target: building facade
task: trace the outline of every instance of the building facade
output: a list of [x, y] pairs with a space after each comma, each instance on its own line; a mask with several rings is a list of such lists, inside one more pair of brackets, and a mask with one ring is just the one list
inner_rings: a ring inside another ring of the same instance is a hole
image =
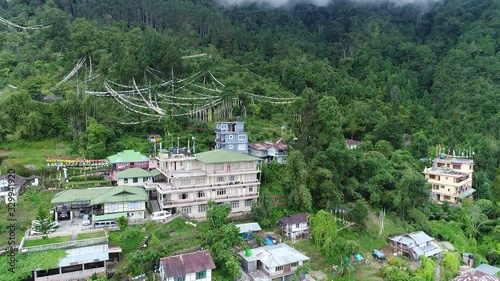
[[269, 162], [276, 161], [281, 164], [284, 164], [288, 155], [287, 150], [287, 146], [280, 137], [275, 143], [271, 142], [253, 143], [248, 145], [249, 151], [249, 155], [261, 158], [265, 162]]
[[159, 169], [166, 180], [145, 184], [146, 191], [154, 187], [157, 192], [157, 198], [160, 209], [167, 210], [174, 214], [179, 213], [195, 218], [206, 218], [207, 201], [212, 200], [218, 203], [229, 203], [232, 209], [231, 214], [236, 215], [249, 212], [253, 203], [258, 199], [260, 183], [257, 176], [260, 171], [258, 164], [260, 159], [243, 154], [226, 150], [215, 150], [191, 155], [187, 153], [179, 153], [174, 149], [161, 152], [159, 156]]
[[212, 274], [211, 273], [212, 269], [216, 268], [209, 251], [204, 251], [190, 253], [167, 257], [160, 259], [160, 270], [161, 281], [211, 281]]
[[248, 133], [244, 129], [244, 122], [242, 122], [241, 117], [238, 116], [235, 122], [216, 122], [216, 127], [215, 134], [216, 132], [215, 147], [217, 149], [222, 149], [241, 153], [248, 154]]
[[64, 212], [69, 212], [70, 219], [77, 217], [81, 217], [84, 213], [92, 216], [92, 222], [99, 220], [99, 216], [115, 214], [119, 216], [123, 215], [129, 218], [138, 219], [143, 219], [146, 217], [148, 197], [147, 193], [143, 187], [126, 186], [116, 186], [114, 187], [93, 188], [85, 189], [71, 189], [63, 191], [55, 195], [51, 202], [56, 205], [55, 209], [57, 213]]
[[284, 235], [288, 238], [294, 240], [298, 238], [302, 238], [306, 237], [309, 233], [308, 213], [299, 213], [290, 216], [284, 217], [279, 219], [279, 226], [282, 233]]
[[423, 172], [427, 181], [432, 187], [432, 199], [440, 203], [447, 201], [453, 204], [460, 204], [463, 199], [472, 198], [472, 196], [475, 191], [472, 187], [472, 175], [474, 171], [474, 162], [472, 159], [460, 158], [453, 158], [442, 155], [438, 158], [433, 159], [433, 166], [429, 168], [425, 168]]
[[139, 168], [148, 171], [154, 170], [157, 166], [157, 162], [155, 158], [150, 158], [140, 153], [133, 150], [125, 150], [109, 157], [106, 160], [110, 166], [110, 170], [109, 177], [112, 185], [118, 185], [117, 178], [118, 173], [131, 168]]
[[439, 255], [442, 251], [435, 241], [435, 239], [429, 236], [425, 232], [421, 231], [402, 235], [394, 236], [389, 238], [390, 244], [394, 251], [395, 252], [408, 257], [413, 260], [419, 260], [421, 255], [428, 257]]

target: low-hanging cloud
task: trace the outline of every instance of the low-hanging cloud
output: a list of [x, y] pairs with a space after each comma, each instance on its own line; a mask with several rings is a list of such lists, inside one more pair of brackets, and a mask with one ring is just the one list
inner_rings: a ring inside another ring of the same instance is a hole
[[[318, 6], [326, 6], [329, 4], [334, 2], [336, 0], [216, 0], [221, 4], [226, 6], [237, 5], [242, 5], [253, 4], [264, 5], [276, 8], [281, 7], [288, 6], [300, 3], [305, 3], [312, 4]], [[354, 2], [370, 4], [381, 3], [388, 2], [400, 5], [412, 4], [423, 5], [433, 4], [442, 0], [351, 0]]]

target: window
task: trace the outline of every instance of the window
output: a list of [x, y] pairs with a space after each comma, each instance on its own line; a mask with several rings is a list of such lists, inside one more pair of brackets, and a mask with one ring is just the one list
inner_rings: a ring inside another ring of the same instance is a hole
[[198, 191], [197, 193], [197, 197], [200, 198], [205, 197], [205, 195], [204, 191]]
[[238, 146], [238, 150], [242, 151], [247, 150], [247, 145], [245, 144], [239, 144]]
[[432, 187], [434, 190], [439, 190], [439, 185], [433, 184]]
[[201, 178], [197, 179], [195, 181], [196, 184], [204, 184], [205, 183], [205, 179]]
[[141, 209], [141, 202], [137, 201], [132, 201], [134, 202], [128, 202], [128, 209], [131, 210], [137, 210]]
[[300, 227], [300, 223], [297, 223], [296, 226], [296, 228], [299, 228]]
[[450, 200], [450, 196], [446, 196], [445, 194], [444, 199], [445, 200]]
[[174, 281], [185, 281], [185, 276], [179, 276], [181, 277], [176, 277], [175, 276]]
[[228, 145], [228, 149], [233, 149], [233, 145]]
[[255, 168], [254, 164], [255, 165], [253, 162], [247, 162], [246, 164], [246, 168], [249, 169]]
[[203, 213], [206, 212], [207, 208], [207, 205], [205, 204], [203, 205], [198, 205], [198, 211], [199, 213]]
[[231, 165], [232, 169], [240, 169], [240, 163], [238, 162], [236, 163], [232, 163]]
[[253, 192], [254, 188], [255, 187], [251, 186], [249, 188], [249, 192]]
[[190, 183], [190, 179], [183, 179], [180, 181], [180, 185], [189, 185]]
[[460, 170], [461, 169], [461, 165], [453, 165], [453, 169], [458, 170]]
[[246, 135], [238, 135], [238, 140], [246, 140]]
[[291, 266], [292, 267], [296, 267], [300, 264], [298, 262], [294, 262], [290, 264]]
[[224, 181], [224, 177], [217, 177], [216, 180], [216, 182], [223, 182]]
[[218, 171], [224, 170], [224, 165], [222, 164], [215, 164], [214, 167], [215, 170]]
[[143, 182], [147, 182], [149, 179], [149, 177], [144, 177], [143, 180]]
[[206, 278], [206, 271], [201, 271], [203, 272], [197, 272], [196, 275], [196, 279], [201, 279]]
[[228, 139], [233, 139], [233, 135], [228, 135]]
[[227, 124], [221, 124], [221, 130], [227, 130], [228, 126]]
[[431, 179], [435, 179], [435, 175], [429, 175], [430, 180]]
[[238, 208], [239, 208], [239, 201], [231, 201], [231, 206], [233, 209]]
[[246, 207], [251, 206], [253, 205], [253, 201], [255, 200], [252, 199], [246, 199], [245, 201], [245, 205]]
[[138, 178], [133, 178], [133, 183], [138, 183]]
[[229, 176], [229, 181], [232, 181], [230, 182], [235, 181], [235, 176], [233, 175], [234, 176]]
[[180, 194], [179, 195], [179, 199], [183, 200], [184, 199], [188, 199], [188, 193], [182, 193]]
[[116, 203], [108, 203], [108, 210], [109, 212], [118, 211], [118, 204]]
[[217, 195], [225, 195], [226, 193], [226, 189], [217, 189]]
[[125, 178], [124, 181], [125, 184], [129, 183], [128, 182], [128, 178]]
[[276, 268], [275, 266], [275, 271], [281, 271], [285, 268], [282, 266], [277, 266]]
[[191, 212], [191, 206], [183, 206], [185, 207], [181, 207], [181, 213], [184, 214], [190, 214]]

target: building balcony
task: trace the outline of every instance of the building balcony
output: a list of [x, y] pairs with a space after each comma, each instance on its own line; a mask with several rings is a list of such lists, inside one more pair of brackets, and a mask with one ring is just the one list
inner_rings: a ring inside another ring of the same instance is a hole
[[253, 192], [251, 193], [243, 194], [221, 195], [211, 197], [207, 196], [198, 198], [193, 198], [173, 200], [169, 199], [163, 200], [159, 200], [160, 205], [161, 205], [165, 208], [176, 206], [199, 204], [205, 203], [211, 200], [218, 202], [225, 201], [229, 201], [240, 198], [246, 198], [248, 199], [257, 198], [259, 194], [258, 192]]

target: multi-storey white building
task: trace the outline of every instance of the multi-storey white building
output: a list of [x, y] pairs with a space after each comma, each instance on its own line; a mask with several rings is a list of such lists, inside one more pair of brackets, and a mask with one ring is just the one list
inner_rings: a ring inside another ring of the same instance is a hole
[[229, 203], [232, 208], [231, 214], [235, 215], [249, 212], [253, 203], [258, 199], [260, 183], [258, 179], [259, 167], [259, 158], [254, 157], [239, 153], [226, 150], [215, 150], [191, 155], [175, 149], [161, 151], [158, 157], [159, 161], [159, 170], [166, 179], [144, 184], [147, 190], [156, 189], [158, 202], [160, 209], [167, 210], [173, 213], [180, 213], [196, 218], [202, 218], [206, 217], [207, 201], [212, 200], [218, 203]]
[[433, 199], [439, 202], [443, 202], [447, 201], [453, 204], [459, 204], [463, 199], [470, 198], [475, 191], [472, 187], [472, 178], [474, 163], [473, 159], [447, 157], [444, 155], [439, 156], [441, 157], [433, 159], [433, 167], [424, 169], [424, 173], [428, 183], [432, 185], [432, 195]]

